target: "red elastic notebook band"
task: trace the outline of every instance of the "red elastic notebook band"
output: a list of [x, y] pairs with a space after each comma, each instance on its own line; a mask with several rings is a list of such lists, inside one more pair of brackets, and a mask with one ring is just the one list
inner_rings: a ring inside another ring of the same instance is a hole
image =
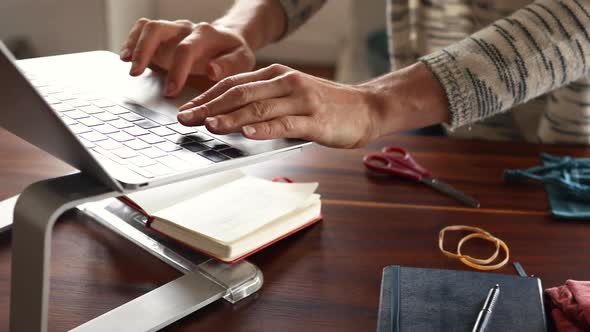
[[276, 177], [272, 179], [272, 182], [279, 182], [291, 183], [295, 182], [291, 179], [287, 177]]
[[143, 210], [139, 205], [127, 197], [125, 196], [118, 196], [117, 199], [128, 206], [134, 209], [139, 213], [143, 215], [147, 219], [146, 224], [147, 227], [150, 228], [152, 221], [153, 223], [154, 218]]

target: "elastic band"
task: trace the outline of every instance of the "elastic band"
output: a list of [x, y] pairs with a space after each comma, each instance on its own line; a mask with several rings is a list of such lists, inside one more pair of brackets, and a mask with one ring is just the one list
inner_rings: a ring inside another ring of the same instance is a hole
[[272, 182], [279, 182], [291, 183], [295, 182], [291, 179], [287, 177], [276, 177], [272, 179]]
[[[467, 266], [484, 271], [496, 270], [504, 266], [509, 261], [509, 250], [505, 242], [495, 237], [490, 233], [480, 228], [463, 225], [454, 225], [443, 228], [439, 233], [439, 248], [444, 255], [451, 258], [457, 259]], [[464, 243], [473, 238], [480, 238], [495, 244], [495, 252], [490, 257], [482, 259], [462, 254], [461, 249]], [[444, 249], [444, 237], [446, 231], [471, 231], [472, 233], [465, 236], [459, 240], [456, 253], [450, 252]], [[505, 259], [496, 264], [488, 265], [496, 260], [501, 248], [505, 251]]]
[[[472, 233], [462, 238], [459, 242], [457, 246], [457, 253], [461, 259], [465, 259], [475, 264], [487, 265], [493, 262], [497, 257], [499, 253], [499, 249], [500, 245], [499, 244], [500, 240], [494, 237], [491, 237], [488, 235], [480, 233]], [[461, 248], [463, 244], [473, 238], [479, 238], [494, 243], [496, 247], [494, 254], [486, 259], [478, 259], [468, 255], [463, 255], [461, 252]]]
[[[459, 255], [461, 255], [460, 250], [461, 245], [468, 240], [472, 238], [480, 238], [492, 241], [496, 241], [499, 245], [505, 252], [505, 258], [500, 262], [494, 265], [480, 264], [474, 262], [467, 258], [470, 256], [462, 256], [459, 260], [466, 265], [479, 270], [486, 271], [497, 270], [506, 265], [509, 259], [509, 250], [506, 244], [501, 240], [494, 237], [492, 239], [484, 237], [485, 236], [481, 234], [474, 233], [465, 237], [461, 240], [459, 245], [457, 249]], [[496, 250], [495, 255], [496, 257], [499, 251], [500, 250]]]
[[[453, 226], [448, 226], [442, 229], [439, 233], [439, 248], [442, 252], [442, 253], [448, 257], [458, 259], [462, 257], [461, 255], [454, 253], [448, 251], [444, 249], [444, 236], [446, 231], [471, 231], [475, 233], [479, 233], [487, 235], [493, 237], [490, 233], [480, 228], [470, 226], [460, 225], [455, 225]], [[497, 256], [497, 252], [499, 251], [499, 243], [496, 242], [496, 251], [495, 256], [491, 256], [493, 257]], [[489, 260], [494, 261], [491, 257], [486, 260]], [[488, 264], [486, 263], [480, 263], [483, 264]], [[469, 257], [472, 259], [474, 258]]]

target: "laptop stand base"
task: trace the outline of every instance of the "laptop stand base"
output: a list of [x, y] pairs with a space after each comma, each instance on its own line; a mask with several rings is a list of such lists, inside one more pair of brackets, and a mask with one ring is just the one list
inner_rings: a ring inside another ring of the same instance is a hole
[[[47, 332], [49, 280], [49, 268], [52, 233], [55, 222], [64, 212], [79, 205], [118, 196], [120, 193], [113, 191], [81, 173], [70, 175], [38, 182], [26, 188], [20, 196], [15, 207], [12, 235], [12, 265], [10, 311], [10, 332], [34, 331]], [[231, 302], [237, 301], [257, 291], [262, 286], [262, 274], [255, 266], [245, 261], [231, 265], [209, 260], [185, 271], [183, 276], [77, 327], [71, 331], [156, 331], [220, 298], [224, 298]]]

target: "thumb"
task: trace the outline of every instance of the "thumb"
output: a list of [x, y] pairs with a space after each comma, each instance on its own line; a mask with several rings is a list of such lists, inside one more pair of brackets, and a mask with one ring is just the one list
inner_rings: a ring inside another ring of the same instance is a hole
[[232, 52], [224, 54], [210, 61], [207, 67], [207, 74], [208, 78], [214, 81], [219, 81], [226, 77], [252, 70], [254, 66], [254, 55], [244, 48], [239, 48]]

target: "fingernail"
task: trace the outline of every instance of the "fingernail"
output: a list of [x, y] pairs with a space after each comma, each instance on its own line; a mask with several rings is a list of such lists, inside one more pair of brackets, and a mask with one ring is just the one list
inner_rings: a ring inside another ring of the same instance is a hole
[[212, 63], [211, 66], [213, 77], [215, 79], [219, 78], [221, 74], [221, 68], [218, 64]]
[[172, 95], [175, 91], [177, 86], [175, 82], [171, 81], [167, 84], [165, 91], [165, 94], [169, 96], [170, 95]]
[[127, 59], [130, 55], [130, 53], [129, 49], [125, 48], [122, 52], [120, 56], [121, 59], [123, 60]]
[[217, 118], [213, 117], [209, 117], [205, 119], [205, 123], [210, 127], [212, 128], [216, 128], [218, 126], [218, 122]]
[[191, 108], [195, 106], [195, 103], [191, 101], [183, 105], [178, 109], [181, 111], [183, 111]]
[[139, 64], [136, 62], [132, 62], [132, 65], [130, 70], [130, 74], [136, 76], [134, 75], [139, 75], [139, 69], [138, 71], [139, 67], [138, 69]]
[[183, 111], [178, 114], [178, 118], [183, 122], [187, 122], [191, 121], [194, 117], [194, 115], [192, 111]]
[[256, 129], [254, 127], [250, 126], [244, 126], [242, 129], [244, 133], [245, 134], [249, 136], [254, 135], [256, 133]]

